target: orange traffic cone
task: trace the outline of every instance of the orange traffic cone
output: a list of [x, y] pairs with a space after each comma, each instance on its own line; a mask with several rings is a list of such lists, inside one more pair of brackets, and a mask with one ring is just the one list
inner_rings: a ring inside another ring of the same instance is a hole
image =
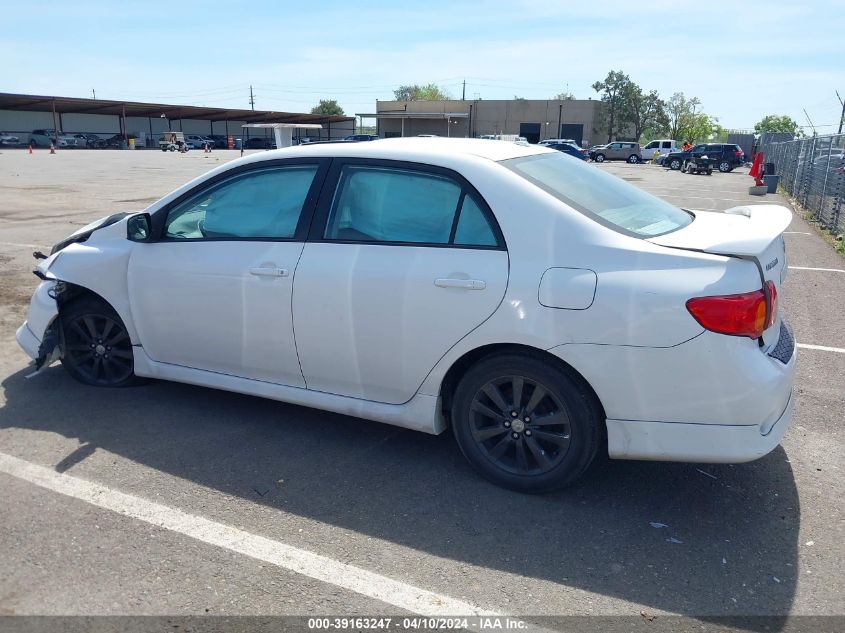
[[56, 153], [54, 144], [51, 141], [50, 150], [50, 154], [54, 154]]
[[33, 154], [33, 149], [31, 143], [28, 147], [28, 152], [29, 154]]

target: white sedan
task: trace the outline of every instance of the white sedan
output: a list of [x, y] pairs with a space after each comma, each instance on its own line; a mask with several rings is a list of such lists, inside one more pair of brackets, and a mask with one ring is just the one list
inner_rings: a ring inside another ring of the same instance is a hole
[[512, 143], [457, 139], [390, 139], [366, 143], [304, 145], [238, 159], [195, 179], [139, 213], [114, 215], [86, 227], [56, 246], [35, 272], [42, 280], [16, 338], [40, 369], [59, 360], [74, 378], [91, 385], [124, 386], [146, 377], [178, 381], [300, 404], [436, 434], [451, 426], [461, 450], [480, 473], [502, 486], [525, 491], [545, 491], [574, 481], [604, 449], [612, 458], [738, 463], [758, 458], [776, 448], [791, 419], [795, 344], [776, 301], [786, 269], [783, 235], [791, 211], [775, 205], [740, 207], [723, 214], [679, 209], [583, 162], [553, 150]]

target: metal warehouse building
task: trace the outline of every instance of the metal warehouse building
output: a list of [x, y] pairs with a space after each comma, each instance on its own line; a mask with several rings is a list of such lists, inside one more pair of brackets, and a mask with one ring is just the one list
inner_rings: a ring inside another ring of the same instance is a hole
[[412, 136], [423, 134], [460, 137], [479, 137], [484, 135], [513, 134], [525, 137], [531, 144], [549, 138], [570, 138], [583, 145], [603, 141], [602, 133], [598, 130], [603, 102], [591, 100], [539, 100], [518, 99], [514, 100], [458, 100], [436, 101], [376, 101], [376, 113], [358, 114], [364, 118], [376, 118], [377, 132], [381, 137]]
[[0, 93], [0, 131], [12, 133], [25, 143], [34, 129], [51, 129], [69, 133], [90, 133], [105, 137], [121, 134], [136, 137], [136, 146], [155, 146], [164, 131], [180, 131], [190, 134], [235, 136], [240, 138], [261, 137], [272, 137], [273, 129], [241, 128], [248, 123], [319, 124], [324, 128], [319, 130], [308, 130], [306, 135], [312, 138], [335, 139], [354, 133], [354, 117], [207, 107], [81, 98]]

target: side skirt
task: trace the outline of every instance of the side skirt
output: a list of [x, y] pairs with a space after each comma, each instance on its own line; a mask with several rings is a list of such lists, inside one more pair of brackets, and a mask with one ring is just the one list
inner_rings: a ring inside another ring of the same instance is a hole
[[375, 402], [260, 381], [214, 372], [154, 361], [148, 357], [141, 346], [134, 346], [133, 350], [135, 361], [135, 375], [178, 382], [256, 396], [319, 409], [370, 420], [432, 434], [440, 434], [447, 426], [439, 413], [438, 397], [419, 393], [406, 403], [398, 405]]

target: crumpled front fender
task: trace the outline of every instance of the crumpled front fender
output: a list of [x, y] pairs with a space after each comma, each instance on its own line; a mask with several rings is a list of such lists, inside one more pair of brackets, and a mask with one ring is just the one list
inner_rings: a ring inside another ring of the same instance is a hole
[[56, 298], [56, 287], [59, 282], [54, 279], [46, 279], [38, 286], [31, 299], [26, 321], [19, 329], [16, 337], [18, 342], [27, 354], [36, 361], [36, 365], [40, 368], [48, 358], [53, 359], [60, 346], [60, 342], [58, 328], [54, 327], [59, 310]]

